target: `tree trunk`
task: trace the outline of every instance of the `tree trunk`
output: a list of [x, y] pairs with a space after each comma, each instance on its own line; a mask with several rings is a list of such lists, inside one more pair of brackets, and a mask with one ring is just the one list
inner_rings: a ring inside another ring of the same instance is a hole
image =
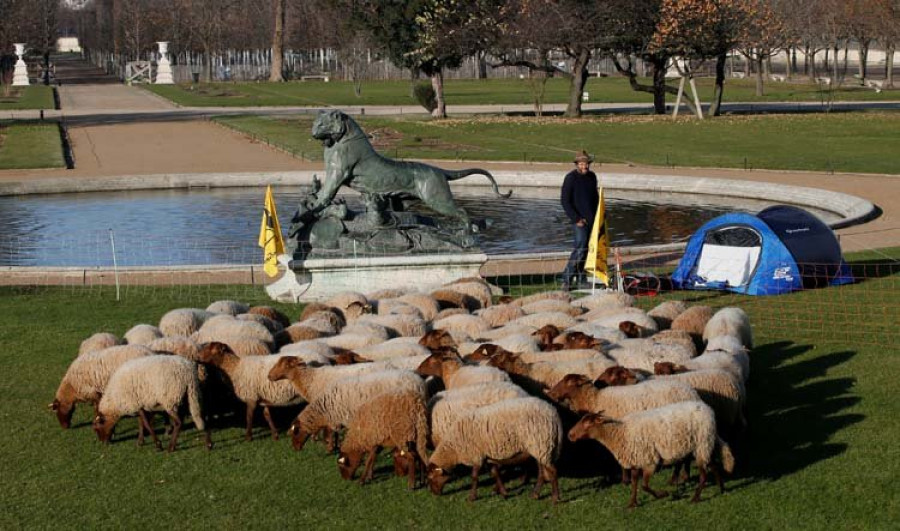
[[829, 59], [830, 49], [827, 48], [823, 51], [825, 51], [824, 62], [824, 69], [827, 73], [830, 69], [829, 64]]
[[[807, 76], [811, 75], [815, 76], [815, 58], [810, 56], [810, 47], [805, 45], [804, 62], [804, 75]], [[810, 66], [812, 66], [812, 75], [811, 71]], [[812, 65], [809, 64], [812, 62]]]
[[487, 79], [487, 62], [485, 57], [486, 53], [482, 51], [476, 54], [477, 68], [477, 79]]
[[582, 114], [582, 98], [588, 75], [587, 66], [591, 56], [591, 51], [586, 48], [582, 48], [579, 52], [575, 60], [570, 81], [569, 96], [568, 104], [565, 112], [565, 116], [570, 117], [580, 117]]
[[212, 62], [212, 56], [211, 51], [207, 45], [204, 49], [204, 59], [206, 72], [205, 77], [207, 83], [212, 83], [212, 73], [213, 69]]
[[867, 59], [868, 55], [869, 45], [868, 41], [860, 41], [859, 50], [859, 65], [858, 65], [860, 80], [861, 85], [865, 86], [865, 82], [867, 75]]
[[666, 114], [666, 102], [665, 98], [666, 94], [666, 81], [665, 77], [666, 71], [666, 58], [655, 58], [651, 61], [653, 82], [654, 110], [655, 114], [662, 115]]
[[430, 77], [432, 86], [435, 92], [436, 106], [431, 115], [434, 118], [442, 119], [447, 117], [446, 106], [444, 99], [443, 72], [441, 68], [438, 68]]
[[795, 63], [796, 57], [793, 46], [786, 50], [786, 66], [785, 79], [792, 79], [793, 75], [796, 65]]
[[270, 75], [269, 82], [284, 82], [283, 71], [283, 59], [284, 37], [285, 15], [285, 8], [286, 0], [273, 0], [275, 10], [274, 30], [271, 49], [272, 55]]
[[756, 96], [760, 97], [764, 96], [764, 58], [762, 54], [758, 54], [755, 59], [756, 65]]
[[893, 79], [893, 66], [895, 50], [895, 44], [891, 41], [886, 47], [885, 83], [885, 88], [894, 88]]
[[839, 63], [838, 58], [839, 52], [839, 48], [836, 44], [833, 50], [833, 55], [832, 62], [833, 70], [832, 87], [838, 84], [839, 72]]
[[849, 49], [850, 45], [848, 40], [844, 49], [844, 53], [842, 63], [841, 79], [843, 80], [846, 76], [848, 71], [848, 61]]
[[727, 60], [727, 52], [717, 55], [715, 71], [715, 85], [713, 98], [708, 113], [709, 116], [720, 116], [720, 112], [724, 88], [726, 58]]

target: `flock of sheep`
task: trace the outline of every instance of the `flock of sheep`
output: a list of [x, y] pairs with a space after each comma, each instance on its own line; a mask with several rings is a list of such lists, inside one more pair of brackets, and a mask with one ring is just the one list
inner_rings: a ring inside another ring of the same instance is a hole
[[479, 278], [466, 278], [427, 292], [389, 289], [367, 294], [345, 292], [323, 303], [308, 303], [295, 323], [271, 306], [250, 306], [234, 301], [217, 301], [205, 309], [175, 309], [165, 314], [156, 325], [138, 324], [121, 337], [100, 332], [84, 340], [61, 382], [51, 407], [63, 428], [69, 428], [76, 403], [87, 402], [94, 405], [93, 428], [101, 441], [108, 442], [120, 417], [137, 415], [139, 445], [147, 434], [161, 448], [153, 422], [154, 411], [165, 413], [170, 452], [176, 448], [185, 409], [212, 448], [207, 419], [245, 405], [246, 439], [251, 440], [255, 411], [260, 408], [275, 440], [279, 434], [269, 408], [306, 404], [289, 429], [294, 449], [300, 450], [311, 437], [321, 437], [332, 451], [339, 447], [338, 467], [342, 478], [351, 479], [362, 465], [361, 483], [371, 480], [376, 456], [384, 447], [392, 450], [395, 474], [406, 477], [411, 489], [422, 479], [438, 495], [460, 466], [471, 467], [471, 500], [475, 500], [480, 472], [490, 471], [498, 495], [507, 496], [502, 472], [515, 467], [527, 477], [536, 470], [535, 499], [548, 482], [554, 504], [559, 498], [557, 471], [561, 456], [583, 438], [598, 441], [620, 464], [623, 483], [631, 482], [630, 508], [637, 504], [637, 487], [659, 499], [669, 493], [652, 489], [647, 481], [660, 465], [674, 465], [672, 484], [690, 479], [690, 463], [695, 462], [700, 474], [692, 500], [698, 502], [710, 471], [722, 488], [722, 471], [731, 472], [735, 462], [727, 441], [740, 436], [746, 425], [744, 411], [752, 336], [748, 316], [738, 308], [713, 309], [669, 300], [646, 312], [633, 306], [636, 299], [626, 294], [604, 292], [573, 300], [568, 292], [550, 291], [520, 298], [496, 297], [496, 289]]

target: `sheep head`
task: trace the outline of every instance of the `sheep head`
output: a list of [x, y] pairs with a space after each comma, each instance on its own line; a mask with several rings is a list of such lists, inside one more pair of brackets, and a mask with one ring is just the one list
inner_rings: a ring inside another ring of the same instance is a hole
[[432, 330], [423, 335], [420, 339], [418, 343], [423, 346], [432, 350], [447, 347], [456, 347], [457, 343], [449, 332], [445, 330]]
[[406, 476], [409, 472], [410, 467], [414, 467], [416, 464], [416, 456], [408, 449], [395, 448], [392, 451], [394, 475], [400, 477]]
[[198, 360], [203, 363], [207, 363], [215, 365], [220, 364], [223, 359], [229, 355], [236, 355], [227, 344], [219, 342], [210, 342], [201, 345], [198, 355]]
[[615, 386], [632, 385], [638, 383], [638, 379], [635, 372], [627, 368], [618, 366], [608, 368], [598, 376], [594, 383], [596, 387], [601, 388], [609, 386]]
[[508, 304], [510, 303], [514, 300], [512, 296], [507, 295], [503, 295], [498, 298], [498, 304]]
[[473, 352], [469, 355], [465, 357], [465, 361], [472, 361], [477, 362], [486, 361], [497, 355], [508, 351], [498, 345], [490, 343], [486, 343], [481, 345]]
[[450, 471], [437, 466], [433, 463], [428, 465], [426, 474], [429, 490], [435, 495], [441, 495], [444, 487], [451, 478]]
[[331, 359], [335, 365], [347, 365], [359, 363], [370, 363], [371, 361], [350, 350], [345, 350], [338, 353]]
[[109, 416], [100, 413], [95, 416], [92, 423], [92, 427], [99, 439], [103, 443], [109, 443], [111, 439], [114, 427], [118, 419], [117, 417]]
[[548, 391], [545, 393], [549, 398], [557, 402], [561, 402], [575, 394], [577, 390], [587, 386], [591, 386], [592, 382], [589, 377], [579, 374], [568, 374]]
[[521, 355], [504, 350], [491, 357], [488, 361], [488, 365], [499, 368], [507, 372], [514, 372], [517, 370], [523, 370], [524, 363], [520, 361], [520, 356]]
[[333, 308], [322, 303], [316, 302], [309, 302], [303, 309], [299, 316], [298, 321], [302, 322], [314, 314], [321, 311], [333, 311]]
[[249, 309], [247, 313], [261, 315], [270, 319], [278, 323], [283, 327], [287, 327], [291, 325], [290, 320], [286, 315], [275, 308], [270, 306], [254, 306]]
[[341, 452], [337, 461], [340, 476], [345, 480], [352, 480], [362, 460], [363, 452], [359, 451], [352, 452], [342, 451]]
[[299, 419], [295, 419], [292, 423], [289, 432], [291, 436], [292, 446], [295, 451], [300, 451], [310, 437], [311, 433], [303, 427]]
[[623, 321], [619, 323], [618, 328], [629, 338], [637, 338], [642, 337], [642, 328], [635, 323], [631, 321]]
[[289, 378], [291, 373], [296, 369], [304, 368], [306, 365], [299, 357], [293, 356], [284, 356], [280, 358], [270, 370], [268, 374], [268, 379], [273, 382]]
[[54, 399], [54, 401], [48, 405], [48, 409], [55, 412], [60, 425], [63, 429], [68, 429], [71, 425], [71, 420], [73, 416], [75, 407], [74, 402], [70, 401], [63, 402], [58, 399]]
[[552, 344], [553, 339], [560, 334], [559, 328], [551, 324], [547, 324], [531, 334], [538, 339], [540, 344], [544, 346]]
[[612, 419], [603, 416], [602, 413], [588, 413], [581, 418], [568, 432], [568, 439], [572, 442], [587, 438], [592, 438], [593, 431], [604, 424], [614, 422]]
[[368, 303], [363, 303], [358, 301], [354, 301], [348, 305], [346, 309], [343, 310], [343, 317], [345, 321], [351, 321], [365, 314], [373, 314], [373, 306]]
[[456, 363], [462, 363], [462, 359], [459, 356], [457, 350], [453, 347], [440, 347], [442, 348], [432, 349], [432, 354], [427, 358], [417, 367], [416, 372], [423, 376], [428, 376], [443, 377], [443, 368], [445, 362]]
[[603, 344], [603, 340], [598, 339], [579, 331], [575, 331], [567, 334], [564, 343], [565, 348], [570, 349], [599, 349]]
[[659, 375], [669, 375], [682, 373], [689, 371], [685, 366], [676, 364], [672, 362], [655, 362], [654, 365], [654, 374]]

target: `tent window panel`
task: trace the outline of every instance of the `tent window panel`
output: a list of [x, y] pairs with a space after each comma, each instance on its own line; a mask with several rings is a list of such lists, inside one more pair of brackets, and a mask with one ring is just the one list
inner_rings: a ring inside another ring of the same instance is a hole
[[696, 270], [696, 275], [708, 282], [724, 282], [733, 287], [747, 285], [756, 267], [762, 247], [741, 247], [704, 244], [701, 251]]
[[761, 237], [756, 231], [750, 228], [741, 226], [731, 226], [721, 228], [707, 232], [704, 238], [704, 243], [721, 246], [744, 247], [761, 247]]

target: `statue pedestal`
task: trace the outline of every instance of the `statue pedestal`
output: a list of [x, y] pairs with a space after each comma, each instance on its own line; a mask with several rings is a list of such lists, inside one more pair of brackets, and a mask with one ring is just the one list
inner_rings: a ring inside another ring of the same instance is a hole
[[328, 299], [338, 293], [346, 291], [356, 291], [364, 293], [387, 288], [408, 288], [429, 289], [464, 277], [479, 276], [480, 267], [487, 261], [487, 255], [480, 253], [464, 253], [460, 254], [431, 254], [354, 258], [308, 259], [301, 262], [291, 261], [287, 254], [279, 258], [279, 262], [289, 267], [282, 278], [266, 287], [267, 292], [273, 299], [283, 302], [307, 302]]
[[158, 43], [160, 56], [157, 65], [157, 70], [155, 84], [174, 84], [173, 76], [170, 62], [167, 57], [167, 52], [168, 42], [164, 41]]
[[14, 74], [12, 84], [12, 86], [29, 86], [29, 81], [26, 64], [22, 58], [25, 52], [25, 43], [14, 43], [15, 53], [17, 56], [17, 60], [14, 66]]

